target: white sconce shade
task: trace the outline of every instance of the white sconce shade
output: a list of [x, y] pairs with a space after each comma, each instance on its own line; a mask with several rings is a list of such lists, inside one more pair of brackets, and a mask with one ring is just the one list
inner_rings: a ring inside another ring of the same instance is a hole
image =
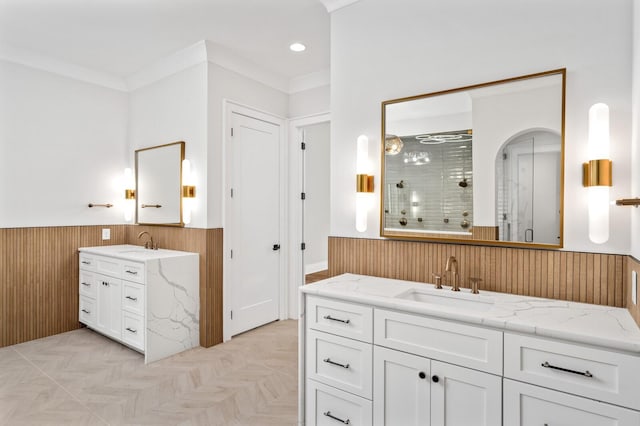
[[182, 205], [183, 221], [185, 225], [191, 223], [191, 217], [195, 196], [195, 190], [193, 174], [191, 170], [191, 165], [189, 160], [185, 159], [182, 163]]
[[367, 229], [367, 218], [371, 203], [373, 194], [373, 176], [369, 175], [370, 168], [368, 148], [369, 142], [368, 137], [364, 135], [360, 135], [357, 140], [356, 177], [356, 230], [359, 232], [365, 232]]
[[591, 161], [585, 165], [584, 185], [588, 187], [589, 238], [593, 243], [600, 244], [605, 243], [609, 238], [609, 188], [611, 184], [611, 163], [608, 159], [610, 139], [609, 132], [609, 107], [601, 102], [592, 106], [589, 111], [589, 125], [588, 148]]
[[127, 222], [132, 222], [135, 208], [135, 181], [132, 169], [130, 168], [125, 168], [124, 171], [123, 185], [125, 202], [124, 200], [124, 220]]

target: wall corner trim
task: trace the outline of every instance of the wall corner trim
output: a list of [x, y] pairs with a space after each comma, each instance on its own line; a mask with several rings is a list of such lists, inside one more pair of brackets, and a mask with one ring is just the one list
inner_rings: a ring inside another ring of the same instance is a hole
[[358, 0], [320, 0], [320, 1], [325, 7], [329, 13], [331, 13], [337, 10], [345, 7], [357, 2]]

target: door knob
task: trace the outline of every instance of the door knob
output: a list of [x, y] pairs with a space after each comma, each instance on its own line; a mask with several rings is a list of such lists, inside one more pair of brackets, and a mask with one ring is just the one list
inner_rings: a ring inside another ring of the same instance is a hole
[[272, 250], [275, 251], [279, 250], [280, 249], [280, 245], [278, 244], [274, 244]]
[[440, 379], [439, 378], [437, 375], [433, 375], [432, 377], [432, 381], [435, 383], [438, 383]]

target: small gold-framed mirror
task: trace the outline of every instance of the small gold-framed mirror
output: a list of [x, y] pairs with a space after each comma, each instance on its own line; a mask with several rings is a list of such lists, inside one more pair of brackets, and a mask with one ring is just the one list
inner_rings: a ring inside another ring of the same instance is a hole
[[563, 247], [563, 217], [565, 68], [528, 75], [382, 102], [382, 144], [381, 237], [416, 240], [434, 240], [530, 247], [559, 248]]
[[136, 223], [148, 225], [184, 226], [182, 215], [182, 164], [185, 154], [185, 142], [181, 141], [167, 144], [135, 150], [136, 186]]

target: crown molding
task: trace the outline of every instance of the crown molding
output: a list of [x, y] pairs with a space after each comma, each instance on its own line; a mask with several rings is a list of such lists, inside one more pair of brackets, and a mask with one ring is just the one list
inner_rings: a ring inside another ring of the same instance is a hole
[[321, 87], [330, 85], [330, 70], [327, 69], [292, 78], [289, 82], [288, 94], [292, 94]]
[[0, 59], [32, 68], [66, 77], [80, 81], [93, 84], [115, 90], [127, 92], [127, 88], [124, 79], [112, 74], [87, 68], [59, 60], [31, 51], [13, 46], [2, 44], [0, 47]]
[[205, 41], [199, 41], [199, 42], [171, 54], [149, 65], [125, 78], [128, 90], [133, 91], [156, 82], [193, 66], [203, 63], [207, 61], [207, 50]]
[[337, 10], [345, 7], [357, 2], [358, 0], [320, 0], [320, 1], [325, 7], [329, 13], [331, 13]]
[[266, 85], [270, 87], [285, 93], [289, 93], [289, 81], [286, 77], [268, 70], [255, 63], [236, 54], [230, 50], [213, 42], [207, 40], [205, 42], [207, 53], [207, 61]]

